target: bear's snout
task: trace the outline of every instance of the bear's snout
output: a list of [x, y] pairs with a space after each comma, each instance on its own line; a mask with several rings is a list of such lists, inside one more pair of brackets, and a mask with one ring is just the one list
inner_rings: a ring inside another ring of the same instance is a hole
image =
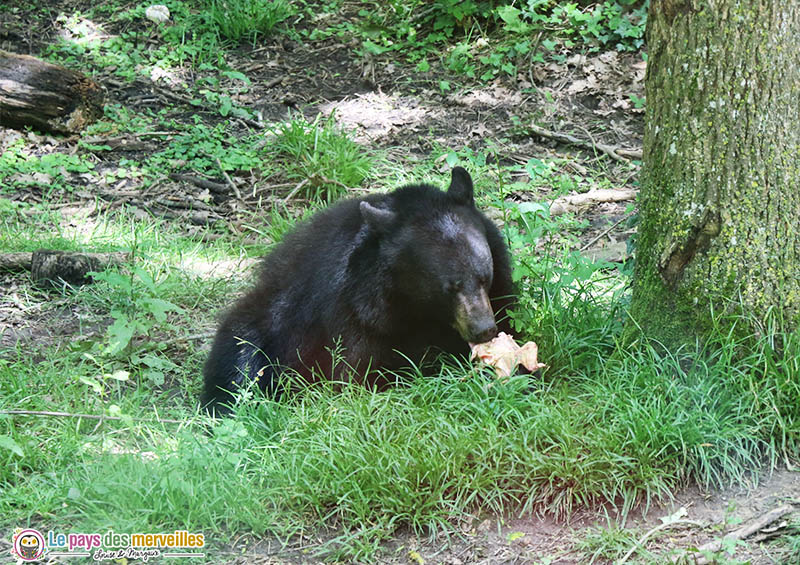
[[471, 332], [472, 336], [468, 339], [465, 340], [471, 343], [483, 343], [491, 340], [497, 335], [498, 329], [493, 318], [490, 320], [491, 324], [481, 328], [480, 327], [476, 328]]
[[496, 336], [498, 332], [488, 295], [484, 289], [480, 288], [473, 294], [458, 293], [454, 326], [464, 340], [470, 343], [482, 343], [490, 340]]

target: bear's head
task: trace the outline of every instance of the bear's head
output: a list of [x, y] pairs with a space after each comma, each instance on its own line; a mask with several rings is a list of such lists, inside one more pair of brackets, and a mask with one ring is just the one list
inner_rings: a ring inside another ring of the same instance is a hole
[[472, 179], [466, 170], [457, 166], [453, 171], [450, 185], [446, 193], [428, 185], [409, 186], [399, 189], [382, 201], [363, 200], [360, 204], [361, 215], [378, 241], [382, 263], [391, 281], [392, 296], [390, 302], [403, 305], [401, 315], [411, 324], [432, 322], [452, 326], [465, 342], [478, 343], [488, 341], [498, 333], [489, 293], [493, 279], [494, 260], [487, 236], [487, 221], [474, 205]]

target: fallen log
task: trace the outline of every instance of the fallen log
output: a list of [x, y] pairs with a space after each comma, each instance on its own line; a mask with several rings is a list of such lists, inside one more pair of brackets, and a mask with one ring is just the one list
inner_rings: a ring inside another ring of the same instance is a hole
[[0, 50], [0, 125], [17, 129], [28, 126], [44, 132], [70, 134], [79, 132], [102, 115], [104, 92], [100, 85], [82, 73], [26, 55], [20, 55]]
[[30, 270], [32, 278], [36, 283], [49, 282], [59, 283], [63, 281], [73, 285], [78, 285], [92, 282], [87, 273], [94, 271], [100, 271], [110, 266], [123, 264], [129, 261], [131, 253], [123, 252], [101, 253], [76, 253], [52, 250], [38, 250], [34, 252], [0, 253], [0, 270], [9, 270], [13, 271]]

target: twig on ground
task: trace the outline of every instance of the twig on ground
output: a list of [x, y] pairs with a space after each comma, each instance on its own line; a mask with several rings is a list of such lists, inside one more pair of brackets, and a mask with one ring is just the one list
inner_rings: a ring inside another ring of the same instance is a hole
[[627, 219], [633, 215], [635, 211], [632, 211], [624, 216], [608, 228], [602, 232], [579, 249], [581, 252], [585, 251], [595, 243], [614, 229], [620, 224]]
[[686, 525], [691, 525], [699, 527], [705, 527], [705, 524], [698, 521], [682, 519], [669, 522], [663, 523], [653, 528], [643, 535], [630, 549], [622, 558], [615, 563], [615, 565], [622, 565], [632, 556], [637, 549], [641, 548], [646, 540], [659, 531], [675, 526]]
[[284, 75], [280, 75], [275, 77], [263, 85], [266, 89], [272, 88], [276, 86], [282, 82], [286, 77]]
[[217, 334], [212, 331], [210, 332], [205, 332], [183, 336], [180, 336], [166, 340], [159, 341], [161, 345], [169, 345], [186, 341], [190, 341], [203, 340], [211, 338]]
[[641, 159], [641, 150], [633, 150], [605, 144], [589, 142], [567, 134], [550, 131], [531, 123], [528, 127], [533, 133], [540, 136], [558, 141], [575, 145], [593, 150], [598, 150], [616, 160], [622, 162], [628, 162], [629, 159]]
[[223, 168], [220, 160], [217, 156], [216, 161], [219, 168], [227, 183], [233, 191], [237, 199], [241, 201], [242, 197], [240, 192], [238, 188]]
[[346, 191], [350, 190], [350, 187], [343, 183], [334, 179], [329, 178], [321, 175], [314, 175], [313, 179], [317, 180], [321, 183], [329, 184], [333, 184], [338, 186], [342, 188]]
[[259, 187], [254, 185], [252, 190], [249, 196], [254, 199], [258, 194], [267, 191], [274, 191], [277, 189], [286, 188], [295, 186], [295, 183], [280, 183], [278, 184], [264, 185]]
[[[788, 503], [781, 506], [770, 511], [748, 524], [724, 536], [723, 538], [711, 541], [697, 548], [697, 553], [716, 553], [722, 548], [724, 540], [743, 540], [795, 510], [794, 503]], [[704, 555], [700, 555], [695, 558], [695, 565], [705, 565], [711, 562]], [[683, 556], [678, 556], [672, 560], [675, 562]]]
[[290, 200], [308, 183], [310, 179], [306, 178], [299, 183], [288, 193], [284, 199], [284, 202], [288, 202]]
[[168, 177], [172, 180], [191, 183], [200, 188], [208, 189], [212, 192], [219, 194], [228, 194], [228, 186], [191, 175], [175, 173], [171, 173]]
[[110, 420], [117, 421], [129, 419], [133, 421], [156, 423], [165, 423], [182, 424], [187, 422], [183, 420], [165, 419], [159, 418], [153, 419], [145, 418], [112, 416], [92, 414], [45, 411], [11, 410], [1, 410], [0, 414], [9, 415], [37, 416], [40, 417], [59, 417], [80, 418], [98, 420]]
[[162, 95], [173, 100], [191, 105], [192, 99], [188, 97], [175, 93], [165, 88], [157, 86], [153, 86], [153, 90]]

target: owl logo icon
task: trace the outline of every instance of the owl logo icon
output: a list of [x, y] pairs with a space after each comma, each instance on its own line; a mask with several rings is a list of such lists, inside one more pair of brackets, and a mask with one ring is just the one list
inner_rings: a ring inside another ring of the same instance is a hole
[[17, 529], [13, 538], [12, 552], [23, 561], [35, 561], [39, 559], [43, 556], [45, 548], [45, 541], [43, 535], [35, 529], [27, 529], [23, 530]]

